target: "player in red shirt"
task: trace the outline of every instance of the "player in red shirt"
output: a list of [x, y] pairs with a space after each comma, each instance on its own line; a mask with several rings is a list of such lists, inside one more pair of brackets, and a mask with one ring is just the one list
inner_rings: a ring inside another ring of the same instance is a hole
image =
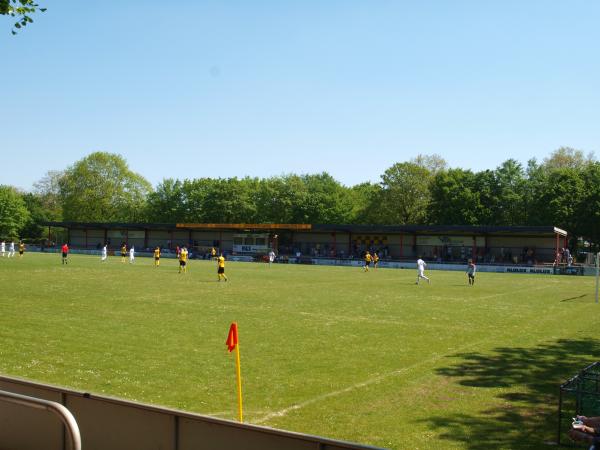
[[64, 264], [68, 264], [68, 256], [69, 248], [67, 244], [65, 242], [62, 247], [62, 263]]

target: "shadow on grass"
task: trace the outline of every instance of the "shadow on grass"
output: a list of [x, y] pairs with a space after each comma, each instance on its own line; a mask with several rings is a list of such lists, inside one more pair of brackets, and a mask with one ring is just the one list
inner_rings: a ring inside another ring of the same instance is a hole
[[560, 384], [591, 363], [600, 359], [600, 340], [562, 339], [557, 341], [531, 348], [496, 348], [490, 354], [472, 353], [462, 353], [449, 357], [458, 360], [454, 365], [437, 369], [438, 375], [452, 379], [461, 386], [482, 389], [492, 388], [499, 389], [494, 406], [468, 414], [437, 414], [425, 421], [440, 434], [441, 439], [449, 444], [458, 442], [465, 449], [526, 449], [544, 448], [556, 440], [558, 397]]
[[578, 296], [567, 298], [560, 301], [562, 302], [574, 300], [580, 299], [588, 296], [588, 294], [583, 294]]

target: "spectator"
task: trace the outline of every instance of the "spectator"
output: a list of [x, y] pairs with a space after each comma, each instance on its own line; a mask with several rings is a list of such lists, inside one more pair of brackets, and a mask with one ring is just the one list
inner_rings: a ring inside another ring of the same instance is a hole
[[568, 248], [564, 248], [563, 251], [563, 257], [565, 262], [569, 262], [568, 261], [571, 256], [570, 250]]
[[577, 419], [582, 423], [574, 423], [568, 434], [574, 440], [591, 444], [590, 450], [600, 449], [600, 417], [594, 417], [588, 418], [585, 416], [577, 416]]
[[561, 249], [557, 251], [554, 263], [555, 266], [558, 266], [562, 261], [562, 250], [564, 249]]

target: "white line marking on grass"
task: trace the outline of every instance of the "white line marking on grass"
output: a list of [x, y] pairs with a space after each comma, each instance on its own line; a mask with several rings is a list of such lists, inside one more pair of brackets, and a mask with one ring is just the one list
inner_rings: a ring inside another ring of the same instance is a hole
[[398, 327], [415, 327], [433, 329], [451, 330], [456, 329], [458, 330], [463, 329], [463, 325], [453, 326], [446, 323], [434, 323], [416, 324], [413, 322], [399, 319], [395, 320], [387, 319], [380, 319], [362, 316], [350, 316], [330, 315], [308, 312], [285, 311], [286, 313], [293, 314], [297, 314], [304, 316], [312, 317], [329, 323], [348, 322], [369, 323], [383, 325], [392, 325]]
[[[497, 339], [497, 336], [490, 337], [453, 349], [447, 353], [440, 354], [406, 367], [392, 371], [386, 374], [380, 375], [374, 377], [339, 390], [334, 391], [317, 396], [307, 400], [268, 414], [267, 414], [253, 422], [257, 424], [261, 424], [275, 418], [282, 417], [294, 411], [298, 410], [315, 403], [353, 391], [362, 388], [379, 383], [384, 380], [407, 372], [424, 365], [432, 363], [456, 353], [464, 351], [468, 349]], [[478, 298], [492, 298], [507, 295], [514, 294], [514, 290], [503, 293]], [[554, 286], [543, 286], [530, 290], [541, 290]]]
[[315, 403], [353, 391], [368, 386], [379, 383], [384, 380], [404, 373], [423, 365], [435, 362], [450, 355], [495, 339], [496, 338], [488, 338], [454, 349], [446, 353], [434, 356], [428, 359], [421, 361], [410, 366], [395, 370], [386, 374], [380, 375], [341, 389], [317, 396], [307, 400], [268, 414], [252, 422], [256, 424], [261, 424], [275, 418], [286, 416], [289, 413], [298, 410]]

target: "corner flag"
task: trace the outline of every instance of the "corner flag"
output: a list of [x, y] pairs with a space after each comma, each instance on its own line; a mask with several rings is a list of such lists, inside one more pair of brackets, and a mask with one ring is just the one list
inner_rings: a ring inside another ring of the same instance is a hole
[[235, 322], [231, 324], [227, 338], [226, 343], [229, 352], [231, 352], [235, 349], [239, 342], [238, 338], [238, 334], [237, 323], [236, 324]]
[[233, 322], [230, 327], [226, 342], [227, 347], [229, 352], [232, 352], [235, 348], [236, 352], [236, 370], [238, 401], [238, 409], [239, 421], [243, 422], [242, 390], [241, 369], [238, 332], [237, 323]]

